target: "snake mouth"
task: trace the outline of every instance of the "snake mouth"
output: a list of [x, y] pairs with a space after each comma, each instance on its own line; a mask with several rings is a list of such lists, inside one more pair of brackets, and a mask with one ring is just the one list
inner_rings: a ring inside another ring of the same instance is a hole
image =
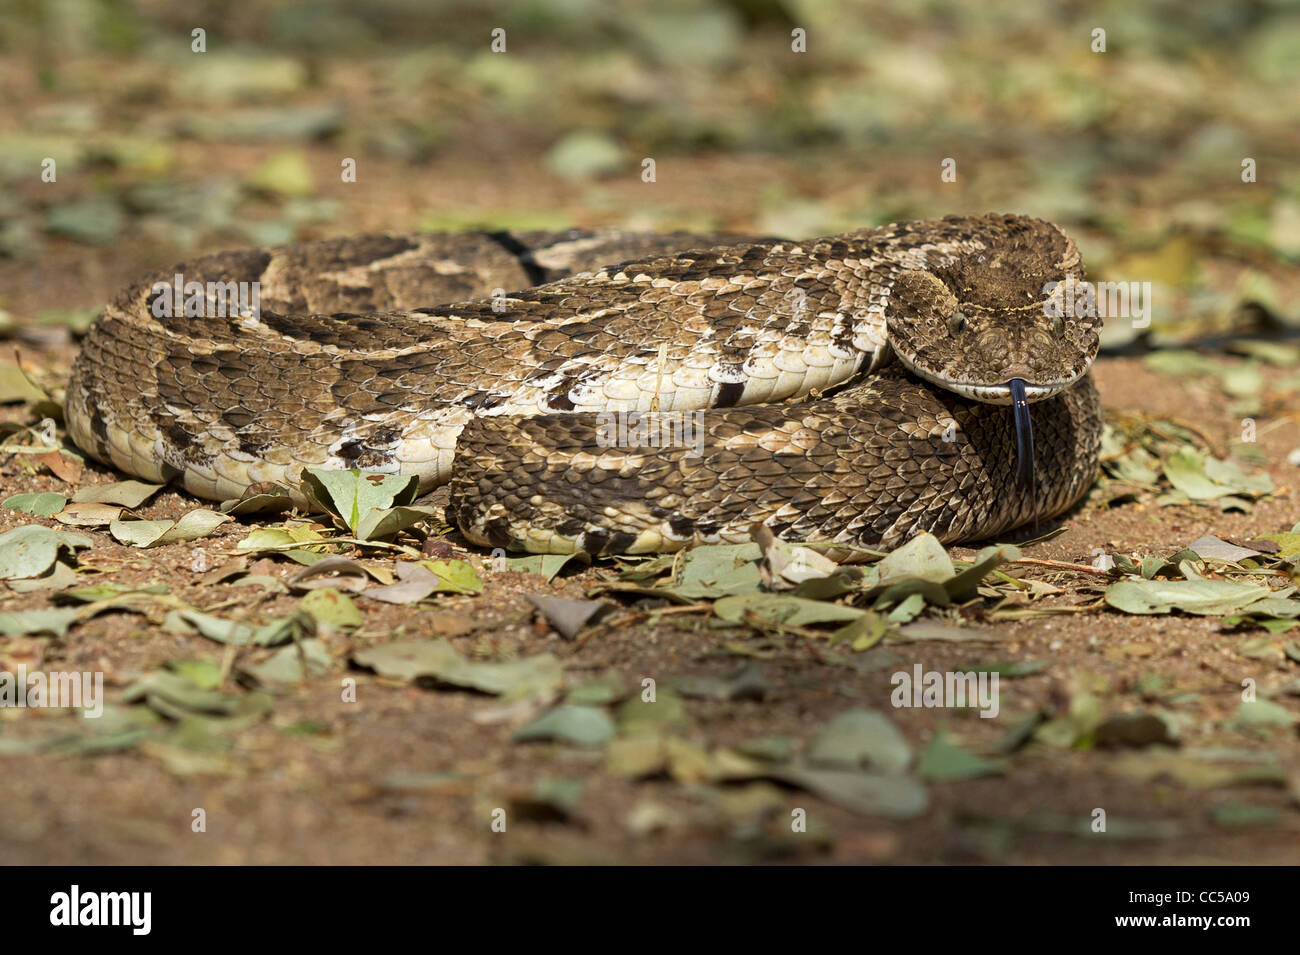
[[[966, 398], [992, 404], [1011, 405], [1020, 400], [1032, 403], [1052, 397], [1064, 391], [1072, 382], [1030, 383], [1021, 378], [1014, 378], [1007, 384], [978, 385], [962, 383], [934, 382]], [[1017, 384], [1019, 397], [1013, 384]]]
[[[992, 404], [1011, 405], [1015, 400], [1010, 383], [971, 383], [943, 377], [923, 368], [896, 347], [893, 353], [906, 369], [923, 380], [968, 399]], [[1027, 402], [1032, 403], [1056, 396], [1074, 384], [1078, 380], [1078, 376], [1065, 379], [1032, 382], [1016, 375], [1011, 381], [1018, 381], [1024, 398]]]
[[1012, 378], [1006, 386], [1011, 396], [1015, 426], [1017, 459], [1016, 466], [1016, 482], [1018, 487], [1032, 495], [1034, 491], [1034, 450], [1032, 424], [1026, 383], [1021, 378]]

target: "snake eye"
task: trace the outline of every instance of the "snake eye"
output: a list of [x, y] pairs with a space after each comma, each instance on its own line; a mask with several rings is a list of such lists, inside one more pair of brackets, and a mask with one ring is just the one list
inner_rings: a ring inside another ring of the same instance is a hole
[[966, 317], [962, 312], [957, 312], [952, 315], [948, 321], [948, 328], [951, 334], [957, 334], [966, 326]]

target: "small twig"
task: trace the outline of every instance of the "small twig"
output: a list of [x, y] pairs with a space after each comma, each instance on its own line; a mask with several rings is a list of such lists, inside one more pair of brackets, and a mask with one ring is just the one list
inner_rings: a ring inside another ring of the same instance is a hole
[[1053, 569], [1074, 571], [1104, 576], [1110, 576], [1110, 572], [1106, 570], [1101, 570], [1091, 565], [1087, 565], [1074, 563], [1035, 558], [1021, 558], [1007, 563], [1013, 564], [1021, 564], [1048, 567]]
[[1160, 418], [1145, 418], [1144, 423], [1152, 431], [1170, 440], [1177, 440], [1176, 437], [1159, 428], [1159, 422], [1163, 421], [1188, 431], [1200, 439], [1207, 449], [1217, 457], [1219, 453], [1218, 444], [1198, 425], [1176, 417], [1167, 416]]
[[218, 686], [223, 686], [229, 678], [238, 652], [240, 648], [234, 643], [228, 643], [225, 648], [222, 659], [218, 683]]
[[585, 632], [575, 643], [575, 648], [581, 647], [595, 634], [611, 629], [617, 626], [622, 626], [664, 616], [691, 613], [713, 612], [713, 607], [712, 603], [699, 603], [687, 605], [671, 607], [648, 611], [632, 612], [596, 625]]
[[427, 559], [420, 551], [410, 546], [380, 541], [364, 540], [345, 537], [334, 537], [277, 545], [266, 545], [247, 550], [221, 551], [223, 557], [251, 556], [263, 552], [282, 552], [300, 549], [309, 550], [313, 548], [336, 544], [349, 544], [359, 547], [371, 547], [396, 551], [420, 560]]

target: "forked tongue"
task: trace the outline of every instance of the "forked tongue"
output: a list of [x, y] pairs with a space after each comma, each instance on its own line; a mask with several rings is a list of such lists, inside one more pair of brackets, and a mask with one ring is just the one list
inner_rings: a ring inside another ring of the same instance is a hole
[[1014, 378], [1009, 381], [1009, 388], [1012, 398], [1016, 435], [1017, 457], [1016, 478], [1017, 484], [1021, 489], [1030, 493], [1032, 501], [1035, 496], [1034, 455], [1033, 433], [1025, 382], [1019, 378]]

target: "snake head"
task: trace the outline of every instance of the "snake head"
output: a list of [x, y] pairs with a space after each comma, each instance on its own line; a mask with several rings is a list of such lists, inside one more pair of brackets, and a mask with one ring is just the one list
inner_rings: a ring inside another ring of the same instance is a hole
[[971, 399], [998, 404], [1013, 404], [1012, 379], [1021, 381], [1025, 400], [1032, 402], [1048, 398], [1071, 386], [1086, 373], [1098, 349], [1100, 322], [1091, 309], [1071, 308], [1085, 275], [1076, 244], [1053, 224], [1020, 216], [990, 215], [915, 223], [901, 229], [894, 254], [897, 270], [885, 309], [890, 345], [901, 363], [920, 378]]

